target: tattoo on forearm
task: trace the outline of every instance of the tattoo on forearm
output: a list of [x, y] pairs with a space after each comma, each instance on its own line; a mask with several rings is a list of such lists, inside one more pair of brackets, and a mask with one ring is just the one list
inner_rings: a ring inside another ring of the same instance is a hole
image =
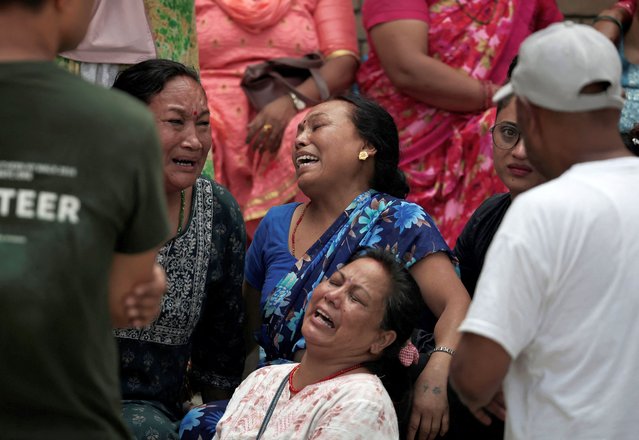
[[432, 391], [433, 394], [437, 395], [441, 394], [442, 391], [441, 391], [440, 387], [434, 387]]
[[429, 389], [429, 385], [428, 384], [424, 384], [423, 387], [423, 392], [426, 393], [427, 393], [428, 389]]

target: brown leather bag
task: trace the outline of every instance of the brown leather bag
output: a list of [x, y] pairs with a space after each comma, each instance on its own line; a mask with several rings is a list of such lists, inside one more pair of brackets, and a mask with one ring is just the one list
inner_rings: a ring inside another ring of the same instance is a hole
[[249, 65], [246, 69], [240, 85], [248, 98], [253, 108], [259, 111], [272, 101], [282, 96], [292, 92], [309, 105], [314, 105], [320, 103], [300, 93], [294, 88], [306, 80], [309, 76], [313, 77], [319, 90], [322, 102], [330, 97], [329, 88], [319, 72], [319, 68], [325, 63], [320, 53], [311, 53], [299, 58], [276, 58], [257, 64]]

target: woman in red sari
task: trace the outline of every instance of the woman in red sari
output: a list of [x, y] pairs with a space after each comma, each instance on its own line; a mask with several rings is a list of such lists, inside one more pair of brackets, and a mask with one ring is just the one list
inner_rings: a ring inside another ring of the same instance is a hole
[[561, 20], [562, 16], [554, 0], [395, 0], [391, 2], [380, 0], [366, 0], [363, 7], [363, 19], [370, 43], [370, 56], [358, 73], [358, 83], [363, 93], [376, 100], [392, 114], [399, 129], [402, 148], [400, 166], [407, 175], [411, 189], [408, 199], [419, 204], [432, 215], [447, 242], [452, 245], [470, 216], [482, 201], [491, 195], [505, 190], [493, 171], [489, 128], [494, 117], [491, 100], [496, 85], [504, 81], [508, 67], [524, 38], [534, 31]]

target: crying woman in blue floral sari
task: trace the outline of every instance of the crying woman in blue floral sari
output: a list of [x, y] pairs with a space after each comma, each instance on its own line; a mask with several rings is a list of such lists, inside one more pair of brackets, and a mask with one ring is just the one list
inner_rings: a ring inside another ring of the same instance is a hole
[[470, 299], [456, 274], [454, 257], [430, 216], [419, 206], [404, 200], [409, 189], [399, 167], [399, 150], [397, 129], [390, 115], [376, 103], [360, 97], [350, 96], [327, 101], [313, 108], [299, 126], [293, 156], [299, 187], [310, 200], [305, 203], [292, 203], [272, 208], [258, 227], [246, 259], [244, 290], [251, 330], [265, 353], [267, 362], [300, 359], [306, 345], [300, 331], [306, 305], [314, 288], [343, 265], [359, 250], [376, 247], [391, 251], [410, 271], [420, 287], [426, 311], [436, 318], [434, 327], [423, 329], [434, 335], [434, 346], [450, 349], [434, 351], [416, 381], [410, 425], [426, 435], [444, 434], [448, 428], [448, 404], [446, 390], [450, 357], [457, 343], [457, 328], [464, 316]]

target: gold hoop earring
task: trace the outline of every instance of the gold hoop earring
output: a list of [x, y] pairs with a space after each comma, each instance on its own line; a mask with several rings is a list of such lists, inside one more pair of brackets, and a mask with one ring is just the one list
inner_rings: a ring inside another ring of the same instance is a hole
[[359, 155], [358, 157], [360, 161], [365, 161], [369, 156], [368, 152], [366, 151], [360, 151]]

